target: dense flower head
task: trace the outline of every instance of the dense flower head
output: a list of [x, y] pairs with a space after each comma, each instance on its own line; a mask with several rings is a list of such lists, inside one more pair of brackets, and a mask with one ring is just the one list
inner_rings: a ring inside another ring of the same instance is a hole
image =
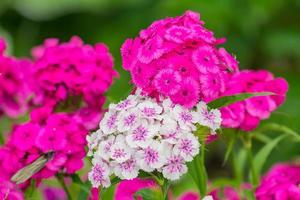
[[226, 85], [226, 92], [223, 93], [223, 95], [231, 95], [240, 93], [255, 92], [271, 92], [275, 95], [254, 97], [247, 99], [247, 100], [230, 105], [228, 107], [221, 109], [223, 122], [222, 121], [222, 125], [226, 127], [237, 128], [241, 128], [242, 130], [249, 131], [255, 129], [259, 124], [260, 120], [267, 119], [274, 110], [275, 110], [284, 102], [288, 88], [288, 85], [285, 79], [281, 78], [274, 78], [272, 74], [265, 70], [260, 70], [256, 71], [250, 70], [245, 70], [236, 73], [232, 75], [232, 76]]
[[74, 173], [83, 167], [83, 159], [85, 155], [85, 148], [87, 131], [83, 125], [78, 123], [74, 123], [73, 117], [65, 113], [56, 113], [45, 116], [44, 110], [39, 109], [32, 112], [31, 120], [25, 123], [15, 126], [7, 143], [0, 150], [0, 161], [0, 176], [6, 178], [7, 180], [20, 169], [31, 163], [45, 153], [54, 152], [54, 156], [45, 166], [42, 170], [33, 176], [38, 181], [42, 179], [52, 177], [58, 172], [70, 174]]
[[300, 186], [299, 188], [300, 180], [300, 165], [284, 164], [277, 164], [263, 177], [260, 184], [257, 189], [255, 193], [257, 200], [289, 200], [291, 199], [296, 200], [300, 200]]
[[113, 59], [107, 48], [103, 43], [99, 43], [93, 46], [86, 44], [78, 37], [74, 35], [69, 42], [61, 43], [55, 38], [45, 40], [44, 45], [35, 47], [32, 52], [35, 59], [34, 66], [34, 76], [38, 89], [37, 96], [35, 99], [37, 104], [59, 106], [63, 109], [71, 104], [77, 110], [74, 113], [76, 120], [83, 122], [90, 122], [85, 124], [89, 129], [93, 129], [99, 122], [103, 111], [102, 107], [105, 100], [104, 94], [108, 89], [112, 83], [114, 77], [118, 75], [116, 71], [113, 68]]
[[200, 102], [195, 109], [188, 109], [178, 104], [173, 104], [169, 98], [163, 98], [158, 102], [150, 97], [142, 96], [138, 90], [137, 93], [129, 96], [124, 100], [117, 104], [111, 104], [108, 111], [104, 116], [100, 123], [100, 129], [87, 137], [89, 150], [88, 155], [93, 157], [92, 161], [93, 165], [91, 172], [89, 174], [89, 179], [95, 188], [101, 186], [108, 187], [110, 184], [110, 175], [114, 174], [122, 179], [132, 179], [137, 177], [140, 169], [147, 172], [157, 171], [161, 172], [164, 177], [170, 180], [176, 180], [180, 178], [182, 174], [187, 172], [186, 162], [192, 161], [194, 156], [198, 155], [200, 145], [197, 137], [193, 133], [196, 129], [196, 123], [210, 128], [213, 135], [221, 124], [221, 113], [217, 110], [209, 110], [204, 102]]
[[173, 18], [168, 18], [156, 21], [150, 25], [147, 29], [141, 31], [138, 37], [131, 39], [127, 39], [121, 47], [121, 52], [124, 69], [130, 71], [134, 85], [142, 90], [146, 93], [153, 96], [162, 95], [169, 98], [174, 102], [189, 108], [193, 107], [201, 100], [207, 102], [216, 98], [225, 91], [225, 85], [228, 75], [238, 71], [238, 63], [232, 55], [227, 52], [224, 48], [219, 48], [216, 46], [224, 41], [215, 38], [213, 32], [207, 29], [203, 26], [204, 22], [200, 20], [200, 14], [188, 10], [184, 15]]
[[27, 111], [28, 107], [28, 103], [33, 93], [31, 85], [31, 64], [29, 60], [23, 59], [18, 59], [11, 56], [5, 55], [6, 44], [4, 40], [0, 37], [0, 86], [1, 84], [0, 91], [0, 117], [1, 113], [9, 117], [15, 118], [23, 114]]
[[23, 193], [12, 183], [4, 179], [0, 178], [0, 199], [15, 200], [23, 200], [25, 199]]

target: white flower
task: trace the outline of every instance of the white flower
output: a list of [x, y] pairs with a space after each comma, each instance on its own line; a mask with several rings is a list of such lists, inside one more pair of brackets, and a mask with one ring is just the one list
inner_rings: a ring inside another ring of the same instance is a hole
[[102, 158], [103, 159], [108, 161], [110, 157], [111, 152], [111, 148], [115, 141], [115, 136], [111, 135], [108, 138], [108, 139], [101, 141], [99, 145], [98, 149], [95, 153], [95, 156], [98, 156]]
[[120, 135], [118, 135], [115, 142], [111, 147], [111, 150], [110, 155], [111, 159], [115, 160], [116, 162], [121, 163], [131, 158], [132, 149], [125, 143], [125, 139], [124, 136]]
[[161, 167], [165, 164], [166, 159], [163, 146], [160, 142], [156, 141], [152, 141], [152, 143], [147, 146], [147, 147], [143, 149], [138, 151], [137, 154], [138, 161], [140, 168], [144, 170], [144, 171], [151, 172]]
[[158, 130], [158, 128], [157, 127], [153, 125], [148, 123], [147, 120], [142, 120], [140, 124], [133, 129], [134, 130], [129, 131], [128, 135], [126, 137], [126, 141], [130, 147], [134, 148], [139, 147], [145, 147], [150, 143], [152, 139], [151, 139]]
[[91, 181], [92, 185], [94, 188], [98, 188], [100, 185], [106, 187], [106, 188], [110, 186], [110, 177], [109, 179], [110, 172], [109, 167], [106, 163], [102, 162], [97, 162], [92, 168], [92, 169], [88, 174], [88, 179]]
[[138, 125], [139, 121], [139, 114], [138, 109], [133, 109], [126, 111], [122, 111], [122, 113], [120, 115], [120, 119], [117, 127], [119, 132], [123, 132], [128, 131], [132, 129]]
[[136, 98], [138, 98], [134, 95], [129, 95], [126, 99], [122, 101], [117, 104], [111, 104], [109, 108], [112, 109], [116, 109], [114, 110], [121, 111], [126, 110], [135, 106], [136, 106], [137, 103]]
[[218, 129], [220, 128], [222, 120], [221, 119], [221, 112], [217, 109], [212, 109], [209, 111], [206, 104], [203, 102], [199, 102], [197, 105], [197, 110], [196, 114], [199, 124], [209, 127], [213, 132], [211, 133], [213, 133]]
[[118, 113], [114, 111], [110, 111], [106, 113], [105, 114], [99, 125], [101, 130], [102, 130], [105, 135], [107, 135], [115, 132], [116, 130], [117, 132], [118, 115]]
[[161, 120], [162, 118], [160, 114], [162, 111], [162, 107], [160, 106], [155, 102], [149, 101], [149, 100], [141, 103], [137, 106], [140, 111], [142, 116], [146, 118], [152, 119], [156, 119]]
[[114, 171], [115, 175], [122, 179], [132, 180], [138, 176], [139, 167], [138, 167], [136, 159], [132, 157], [128, 160], [124, 162], [120, 163], [117, 163], [114, 169]]
[[212, 196], [210, 195], [206, 196], [201, 200], [214, 200]]
[[180, 126], [181, 129], [189, 131], [193, 131], [197, 129], [193, 123], [195, 120], [193, 115], [191, 111], [179, 105], [176, 105], [173, 109], [173, 113], [174, 117], [178, 122]]
[[177, 144], [175, 144], [174, 149], [174, 153], [180, 155], [184, 158], [184, 160], [188, 162], [193, 160], [193, 157], [197, 155], [199, 153], [199, 149], [200, 145], [197, 138], [192, 134], [190, 133], [183, 133]]
[[162, 172], [164, 177], [170, 180], [176, 180], [180, 178], [181, 176], [187, 172], [187, 167], [185, 164], [184, 158], [181, 155], [171, 154], [167, 159], [166, 165], [162, 168]]
[[160, 133], [162, 136], [164, 141], [169, 143], [171, 144], [175, 144], [177, 143], [179, 138], [181, 135], [181, 131], [178, 126], [177, 122], [169, 117], [168, 118], [165, 116], [160, 129]]
[[93, 151], [97, 146], [98, 145], [103, 134], [101, 130], [97, 130], [97, 131], [92, 133], [91, 135], [87, 135], [86, 137], [87, 143], [89, 150], [87, 154], [87, 156], [92, 156], [93, 152]]

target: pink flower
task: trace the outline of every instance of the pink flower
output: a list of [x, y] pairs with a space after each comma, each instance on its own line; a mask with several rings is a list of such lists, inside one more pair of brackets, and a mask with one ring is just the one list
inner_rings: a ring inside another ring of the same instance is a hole
[[56, 151], [61, 150], [65, 147], [67, 142], [66, 139], [65, 133], [61, 130], [60, 130], [55, 127], [48, 127], [43, 130], [41, 130], [41, 132], [37, 138], [36, 143], [37, 147], [41, 148], [43, 152]]
[[31, 63], [27, 60], [23, 59], [17, 60], [16, 58], [4, 55], [4, 52], [6, 45], [4, 40], [0, 38], [0, 86], [1, 84], [0, 91], [0, 113], [3, 113], [9, 117], [14, 118], [24, 114], [27, 110], [29, 105], [29, 101], [32, 94], [34, 90], [32, 82]]
[[218, 64], [218, 60], [216, 55], [215, 54], [215, 50], [210, 46], [201, 46], [196, 50], [194, 51], [193, 56], [192, 58], [194, 63], [198, 68], [199, 71], [204, 74], [209, 72], [214, 73], [215, 73], [219, 72]]
[[175, 103], [177, 103], [183, 105], [188, 108], [190, 108], [192, 107], [198, 102], [199, 98], [199, 84], [193, 79], [186, 79], [181, 82], [180, 88], [178, 92], [171, 96], [171, 100]]
[[[78, 37], [74, 36], [69, 42], [59, 43], [57, 39], [51, 39], [45, 40], [44, 45], [38, 47], [33, 50], [33, 54], [35, 58], [34, 67], [34, 72], [35, 84], [37, 87], [35, 102], [36, 105], [44, 105], [52, 107], [59, 110], [70, 111], [70, 109], [78, 122], [86, 122], [87, 118], [90, 122], [85, 126], [91, 130], [96, 127], [99, 122], [105, 100], [104, 94], [108, 89], [112, 83], [114, 77], [117, 77], [117, 73], [113, 68], [113, 59], [107, 48], [104, 44], [100, 43], [93, 46], [86, 44]], [[98, 114], [92, 113], [89, 115], [85, 114], [85, 110], [97, 110]], [[69, 105], [72, 101], [72, 107]]]
[[178, 196], [178, 200], [200, 200], [200, 197], [198, 193], [194, 192], [186, 192], [183, 194], [179, 197]]
[[151, 62], [152, 60], [157, 59], [161, 56], [162, 56], [165, 51], [162, 47], [163, 41], [164, 40], [160, 37], [158, 36], [152, 38], [145, 43], [144, 46], [140, 46], [137, 55], [140, 62], [147, 64]]
[[221, 73], [208, 73], [200, 76], [200, 83], [201, 91], [203, 98], [204, 101], [208, 102], [220, 96], [225, 90], [225, 82], [226, 80], [223, 74]]
[[[218, 97], [224, 92], [225, 84], [224, 78], [238, 71], [238, 63], [233, 57], [222, 48], [218, 51], [217, 45], [221, 44], [224, 40], [219, 40], [215, 38], [213, 32], [204, 28], [204, 22], [200, 20], [200, 14], [188, 10], [184, 15], [172, 18], [170, 17], [153, 22], [149, 27], [141, 31], [138, 37], [126, 40], [122, 47], [122, 51], [124, 68], [130, 72], [134, 86], [142, 90], [142, 92], [152, 97], [157, 97], [161, 96], [170, 97], [174, 103], [180, 104], [190, 108], [196, 105], [199, 100], [210, 101]], [[134, 41], [138, 41], [137, 46]]]
[[63, 189], [54, 187], [46, 186], [48, 187], [43, 188], [43, 193], [45, 200], [67, 200], [67, 197]]
[[121, 53], [123, 64], [124, 69], [129, 70], [131, 70], [132, 66], [132, 64], [135, 60], [137, 56], [137, 51], [139, 47], [141, 42], [139, 38], [135, 38], [137, 39], [127, 39], [124, 43], [121, 48]]
[[239, 103], [232, 104], [226, 107], [221, 109], [222, 117], [222, 125], [226, 127], [236, 128], [240, 126], [240, 124], [244, 121], [245, 115], [245, 106], [243, 102], [237, 102]]
[[0, 181], [0, 199], [15, 200], [23, 200], [25, 199], [23, 194], [15, 185], [8, 181], [1, 178]]
[[185, 26], [179, 26], [175, 25], [166, 30], [165, 38], [168, 40], [178, 43], [181, 43], [187, 40], [190, 36], [192, 31], [190, 29], [183, 27]]
[[163, 94], [168, 96], [173, 95], [180, 89], [180, 85], [181, 77], [179, 73], [170, 69], [164, 69], [166, 70], [162, 70], [155, 76], [154, 83], [154, 84], [159, 93]]
[[13, 144], [19, 148], [20, 149], [24, 151], [31, 149], [35, 144], [34, 142], [38, 134], [39, 134], [40, 128], [38, 125], [31, 123], [27, 123], [22, 125], [17, 126], [13, 132], [13, 136], [12, 134], [13, 140]]
[[256, 199], [261, 200], [269, 199], [280, 200], [290, 200], [288, 199], [299, 200], [300, 198], [300, 190], [299, 186], [300, 178], [300, 166], [296, 165], [282, 164], [277, 164], [264, 176], [262, 180], [255, 193]]
[[[156, 187], [156, 182], [150, 179], [143, 179], [135, 178], [137, 179], [129, 180], [125, 180], [119, 183], [116, 188], [115, 193], [115, 199], [118, 200], [134, 200], [134, 195], [138, 190], [146, 188], [150, 188], [151, 189]], [[138, 196], [138, 200], [142, 200], [142, 198]]]

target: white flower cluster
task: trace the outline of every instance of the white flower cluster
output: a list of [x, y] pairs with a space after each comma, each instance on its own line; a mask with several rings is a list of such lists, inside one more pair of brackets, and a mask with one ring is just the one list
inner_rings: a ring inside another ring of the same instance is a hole
[[200, 102], [195, 110], [189, 110], [179, 105], [174, 105], [168, 98], [159, 103], [153, 99], [136, 94], [131, 96], [117, 104], [111, 104], [108, 111], [104, 116], [100, 124], [100, 129], [87, 137], [89, 150], [88, 155], [93, 157], [92, 162], [93, 166], [89, 174], [89, 179], [92, 183], [93, 187], [97, 187], [101, 186], [106, 187], [110, 187], [110, 175], [114, 174], [122, 179], [132, 179], [137, 177], [140, 170], [151, 172], [156, 170], [162, 173], [164, 177], [170, 180], [176, 180], [183, 174], [187, 172], [186, 162], [192, 161], [194, 156], [198, 155], [200, 145], [197, 138], [193, 133], [196, 129], [195, 124], [198, 123], [204, 126], [210, 127], [213, 133], [220, 127], [221, 121], [221, 113], [217, 110], [209, 110], [204, 102]]

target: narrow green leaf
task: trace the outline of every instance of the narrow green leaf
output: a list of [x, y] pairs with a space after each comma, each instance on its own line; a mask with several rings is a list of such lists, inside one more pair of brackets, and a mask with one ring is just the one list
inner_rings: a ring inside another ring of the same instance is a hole
[[158, 190], [146, 188], [139, 190], [134, 194], [134, 199], [137, 200], [138, 200], [138, 197], [142, 197], [143, 200], [159, 200], [163, 199], [161, 192]]
[[207, 104], [211, 108], [219, 108], [224, 107], [228, 105], [232, 104], [236, 102], [242, 101], [249, 98], [259, 96], [265, 96], [274, 95], [274, 93], [268, 92], [257, 92], [253, 93], [242, 93], [230, 96], [224, 96], [217, 99]]
[[78, 175], [79, 174], [72, 174], [71, 176], [73, 183], [77, 184], [81, 189], [82, 190], [86, 193], [88, 194], [90, 192], [90, 188], [91, 186], [89, 181], [85, 182], [86, 183], [82, 182], [82, 181]]
[[282, 139], [286, 137], [286, 135], [282, 135], [274, 139], [269, 143], [267, 144], [259, 150], [259, 152], [255, 155], [254, 160], [255, 165], [254, 166], [256, 173], [259, 176], [263, 167], [265, 162], [266, 162], [267, 158], [270, 154], [272, 151]]
[[260, 129], [264, 131], [270, 130], [275, 131], [282, 132], [289, 135], [293, 137], [298, 141], [300, 141], [300, 134], [294, 131], [290, 128], [286, 126], [274, 123], [269, 123], [267, 124]]
[[228, 160], [229, 157], [233, 149], [235, 143], [236, 137], [236, 135], [232, 135], [229, 140], [226, 150], [225, 157], [224, 156], [223, 166], [225, 165]]

